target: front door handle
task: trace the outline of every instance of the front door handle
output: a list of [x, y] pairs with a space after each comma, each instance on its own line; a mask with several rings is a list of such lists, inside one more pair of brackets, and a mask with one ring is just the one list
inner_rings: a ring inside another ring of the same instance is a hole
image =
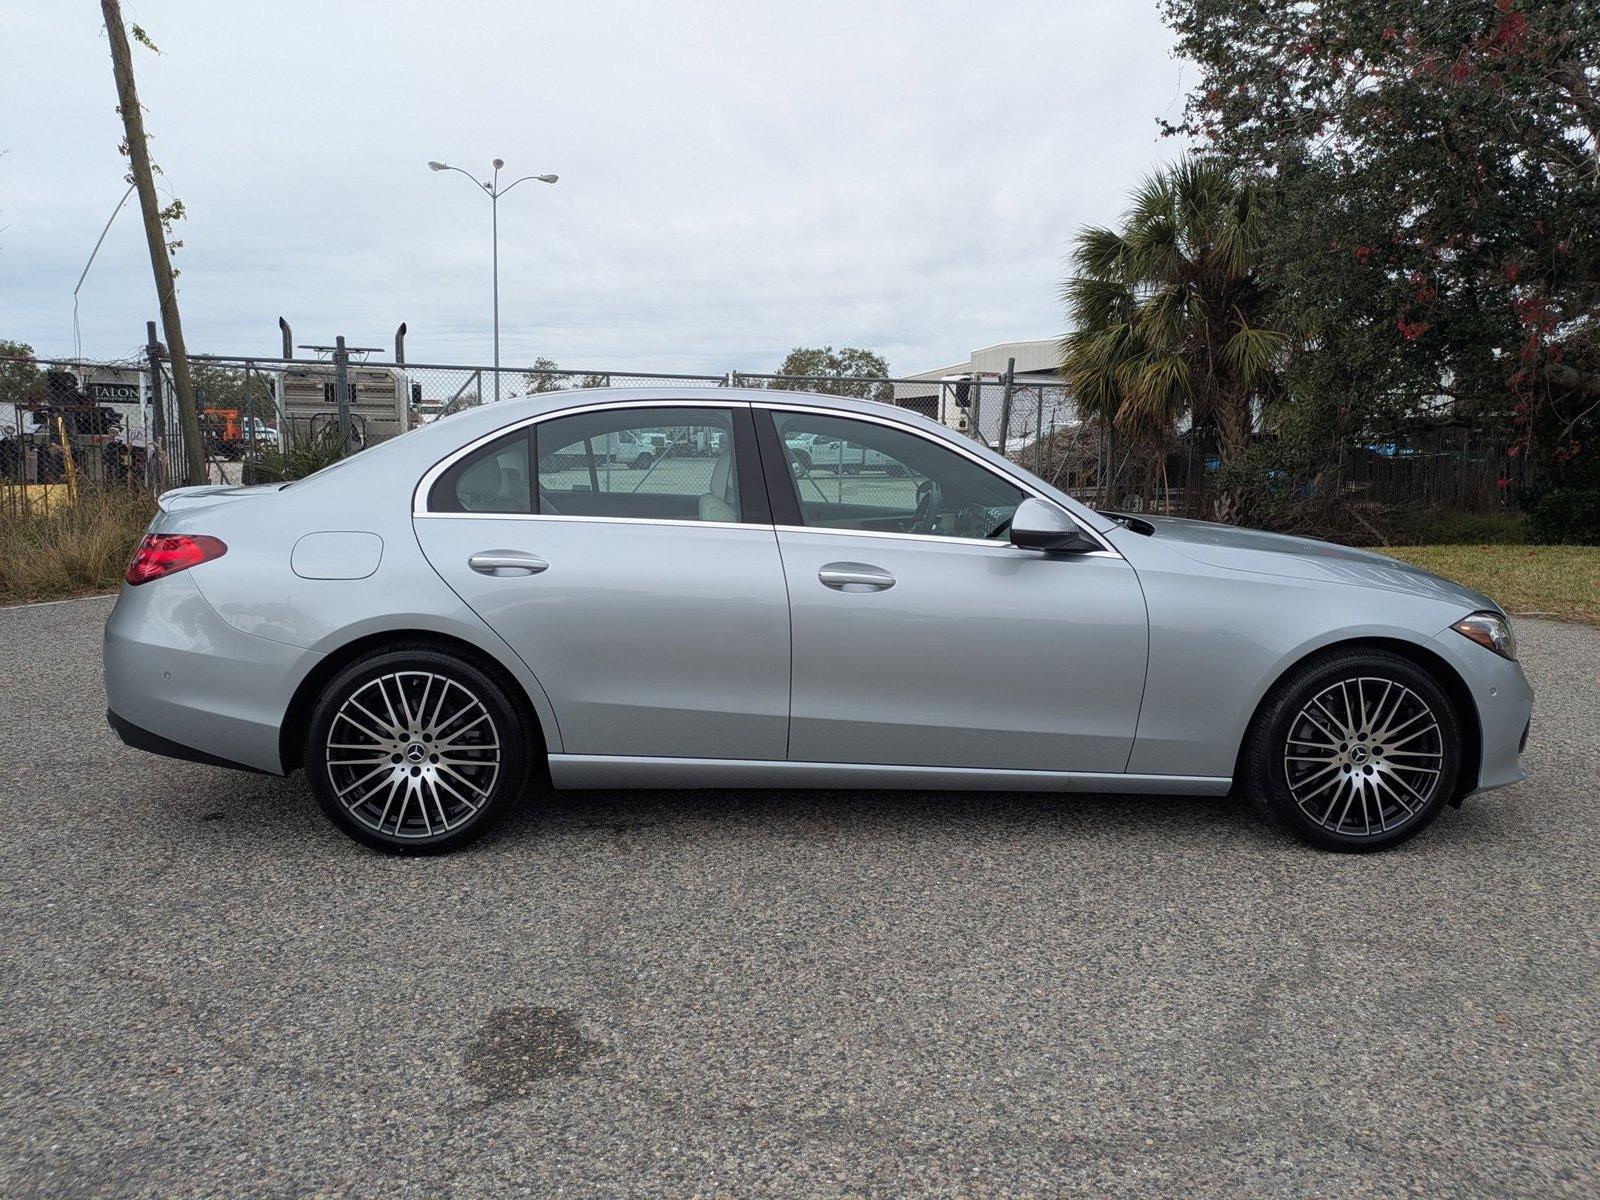
[[823, 585], [836, 590], [851, 592], [882, 591], [894, 587], [895, 579], [888, 571], [872, 565], [854, 562], [836, 562], [826, 564], [819, 569], [818, 576]]
[[511, 550], [492, 550], [474, 554], [468, 558], [468, 566], [476, 572], [497, 577], [510, 577], [539, 574], [549, 568], [549, 563], [539, 555]]

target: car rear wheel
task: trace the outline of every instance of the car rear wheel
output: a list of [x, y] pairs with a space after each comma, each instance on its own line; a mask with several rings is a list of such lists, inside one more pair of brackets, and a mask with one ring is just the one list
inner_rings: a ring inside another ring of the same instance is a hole
[[342, 831], [366, 845], [396, 853], [439, 852], [460, 847], [482, 835], [505, 814], [525, 788], [537, 738], [529, 718], [499, 682], [473, 664], [428, 645], [383, 650], [359, 659], [339, 672], [325, 688], [311, 715], [303, 759], [307, 776], [323, 810]]
[[1243, 760], [1245, 789], [1258, 810], [1315, 846], [1338, 851], [1367, 852], [1395, 846], [1427, 828], [1454, 793], [1461, 763], [1461, 729], [1452, 704], [1433, 678], [1413, 662], [1389, 651], [1373, 648], [1335, 651], [1295, 668], [1268, 694], [1247, 736]]

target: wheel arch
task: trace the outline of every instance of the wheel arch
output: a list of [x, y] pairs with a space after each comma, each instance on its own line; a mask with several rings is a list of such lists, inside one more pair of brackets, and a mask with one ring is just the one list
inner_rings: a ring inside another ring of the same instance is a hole
[[464, 658], [499, 682], [513, 701], [522, 704], [541, 741], [534, 756], [536, 761], [544, 759], [553, 741], [543, 705], [538, 704], [520, 678], [488, 651], [460, 637], [430, 629], [406, 628], [377, 631], [357, 637], [326, 653], [298, 684], [287, 707], [279, 732], [279, 755], [284, 774], [301, 767], [306, 730], [318, 697], [330, 680], [354, 660], [387, 647], [425, 644]]
[[1483, 742], [1479, 714], [1470, 689], [1455, 667], [1442, 656], [1423, 645], [1400, 638], [1362, 635], [1322, 644], [1285, 663], [1263, 691], [1243, 728], [1236, 751], [1233, 776], [1236, 786], [1243, 777], [1243, 757], [1251, 730], [1280, 683], [1287, 675], [1305, 663], [1333, 651], [1369, 648], [1385, 650], [1407, 659], [1430, 676], [1441, 688], [1452, 705], [1462, 732], [1463, 745], [1453, 804], [1476, 789], [1481, 768]]

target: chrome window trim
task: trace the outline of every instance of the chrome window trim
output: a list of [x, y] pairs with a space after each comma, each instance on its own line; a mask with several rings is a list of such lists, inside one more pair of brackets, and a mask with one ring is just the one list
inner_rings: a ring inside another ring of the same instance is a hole
[[[1099, 532], [1086, 525], [1070, 511], [1023, 479], [997, 470], [993, 464], [967, 450], [952, 439], [937, 438], [908, 423], [852, 410], [757, 399], [748, 402], [753, 409], [812, 413], [844, 420], [859, 420], [898, 430], [964, 457], [997, 478], [1020, 490], [1029, 497], [1039, 499], [1061, 510], [1088, 536], [1100, 546], [1101, 550], [1088, 553], [1095, 556], [1123, 557]], [[980, 539], [921, 534], [891, 533], [804, 526], [777, 526], [781, 530], [921, 539], [948, 543], [1010, 545]]]
[[447, 520], [487, 520], [543, 522], [592, 523], [686, 527], [705, 529], [742, 529], [772, 532], [775, 527], [769, 523], [688, 520], [682, 519], [571, 515], [565, 514], [461, 513], [425, 511], [412, 513], [414, 519]]
[[[413, 492], [412, 517], [493, 516], [502, 519], [527, 519], [541, 514], [454, 514], [430, 512], [426, 507], [426, 499], [435, 481], [457, 461], [488, 444], [518, 431], [546, 421], [589, 412], [659, 407], [729, 409], [750, 408], [749, 401], [725, 397], [715, 400], [616, 400], [573, 406], [538, 414], [511, 422], [477, 438], [451, 452], [426, 471]], [[604, 518], [619, 521], [650, 521], [656, 519], [644, 518]], [[536, 487], [537, 463], [531, 465]], [[696, 526], [702, 522], [677, 522]]]
[[[1026, 554], [1040, 554], [1045, 553], [1016, 546], [1010, 542], [991, 539], [940, 535], [919, 534], [889, 531], [841, 529], [818, 526], [802, 526], [782, 524], [773, 526], [779, 533], [792, 533], [828, 536], [845, 536], [930, 542], [973, 548], [1003, 549]], [[1112, 548], [1074, 553], [1073, 558], [1093, 557], [1122, 559], [1122, 555]]]

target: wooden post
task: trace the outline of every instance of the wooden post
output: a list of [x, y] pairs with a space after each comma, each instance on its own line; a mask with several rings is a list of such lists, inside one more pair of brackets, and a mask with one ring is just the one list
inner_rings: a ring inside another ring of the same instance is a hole
[[139, 198], [176, 395], [189, 485], [208, 482], [207, 466], [176, 298], [174, 278], [157, 199], [143, 121], [132, 69], [131, 52], [118, 0], [101, 0], [112, 57], [120, 110], [125, 128], [131, 171]]

